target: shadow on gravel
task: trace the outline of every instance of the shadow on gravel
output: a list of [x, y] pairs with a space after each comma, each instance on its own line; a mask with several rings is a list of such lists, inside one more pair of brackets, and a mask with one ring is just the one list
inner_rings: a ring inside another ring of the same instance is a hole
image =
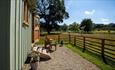
[[55, 51], [53, 50], [48, 51], [51, 53], [52, 53]]
[[40, 58], [40, 62], [47, 61], [51, 59], [51, 58], [46, 59], [42, 58]]

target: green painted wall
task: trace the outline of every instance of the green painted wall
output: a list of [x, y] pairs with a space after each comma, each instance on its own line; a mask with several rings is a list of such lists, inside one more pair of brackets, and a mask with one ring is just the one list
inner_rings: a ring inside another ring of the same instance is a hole
[[24, 10], [23, 6], [24, 6], [23, 0], [0, 0], [0, 10], [1, 8], [0, 13], [0, 55], [1, 53], [0, 60], [0, 70], [20, 70], [21, 68], [24, 64], [24, 62], [27, 56], [27, 53], [29, 53], [31, 48], [31, 22], [32, 24], [31, 19], [32, 18], [31, 14], [28, 14], [29, 18], [29, 25], [28, 27], [24, 27], [22, 26], [23, 20], [23, 8]]
[[10, 45], [11, 43], [10, 48], [10, 70], [17, 70], [21, 69], [22, 65], [23, 66], [26, 59], [27, 55], [30, 51], [31, 47], [31, 22], [32, 24], [31, 19], [32, 17], [30, 13], [28, 14], [29, 18], [29, 26], [23, 26], [23, 17], [24, 11], [23, 13], [24, 9], [24, 5], [23, 0], [11, 0], [11, 17], [10, 15], [11, 19], [10, 17], [11, 22], [10, 31], [11, 29], [10, 36]]

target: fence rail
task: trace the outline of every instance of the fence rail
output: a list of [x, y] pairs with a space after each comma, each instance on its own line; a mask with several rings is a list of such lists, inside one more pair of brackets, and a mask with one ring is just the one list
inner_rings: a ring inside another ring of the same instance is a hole
[[[58, 41], [59, 43], [62, 39], [64, 42], [67, 42], [78, 46], [82, 48], [82, 52], [85, 52], [85, 50], [92, 51], [93, 52], [97, 52], [95, 53], [100, 54], [105, 64], [106, 63], [107, 63], [106, 59], [108, 59], [114, 61], [115, 61], [115, 40], [108, 39], [96, 38], [92, 37], [80, 36], [76, 35], [72, 35], [69, 33], [70, 34], [63, 35], [59, 34], [61, 35], [58, 35]], [[113, 44], [108, 43], [108, 42], [112, 42]]]

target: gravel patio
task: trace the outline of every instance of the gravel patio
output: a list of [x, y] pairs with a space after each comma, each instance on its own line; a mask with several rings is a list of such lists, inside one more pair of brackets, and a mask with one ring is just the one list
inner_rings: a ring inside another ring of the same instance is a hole
[[64, 47], [57, 47], [57, 50], [51, 53], [51, 59], [47, 61], [40, 61], [40, 64], [39, 62], [37, 70], [100, 70], [97, 66], [90, 62], [85, 59], [79, 55], [80, 54], [75, 53], [66, 47], [62, 46]]

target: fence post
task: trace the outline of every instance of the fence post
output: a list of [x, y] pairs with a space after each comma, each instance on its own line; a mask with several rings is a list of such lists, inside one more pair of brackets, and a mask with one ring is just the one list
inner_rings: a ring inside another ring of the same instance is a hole
[[85, 52], [85, 48], [86, 50], [85, 45], [85, 37], [83, 37], [83, 51], [81, 52]]
[[102, 45], [101, 52], [102, 58], [104, 62], [104, 63], [108, 64], [107, 63], [104, 56], [104, 49], [105, 39], [102, 39], [101, 42], [101, 47]]
[[58, 36], [58, 44], [60, 41], [60, 33]]
[[70, 31], [69, 34], [69, 44], [71, 39], [70, 38]]
[[74, 37], [74, 46], [76, 46], [76, 34]]

